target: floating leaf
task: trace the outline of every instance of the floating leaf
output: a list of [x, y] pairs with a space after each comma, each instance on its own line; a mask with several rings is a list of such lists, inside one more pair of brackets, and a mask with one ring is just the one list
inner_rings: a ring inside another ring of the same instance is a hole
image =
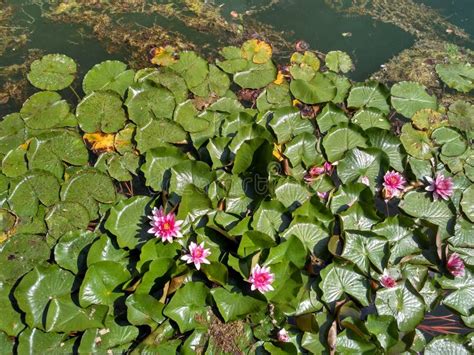
[[61, 90], [71, 85], [75, 77], [77, 66], [73, 59], [63, 54], [51, 54], [43, 56], [41, 59], [36, 60], [31, 64], [30, 71], [27, 76], [32, 85], [42, 90]]
[[392, 98], [391, 99], [392, 104], [398, 112], [406, 117], [410, 118], [418, 111], [424, 109], [430, 109], [437, 110], [436, 96], [431, 96], [425, 91], [425, 87], [423, 85], [413, 82], [401, 82], [394, 85], [391, 89]]
[[69, 106], [67, 102], [61, 98], [61, 96], [55, 92], [45, 91], [33, 94], [30, 98], [25, 101], [20, 111], [21, 116], [25, 122], [26, 126], [32, 129], [46, 129], [63, 126], [67, 120], [69, 113]]
[[206, 304], [206, 300], [209, 294], [209, 289], [201, 282], [191, 282], [186, 284], [175, 293], [175, 294], [164, 310], [165, 315], [175, 321], [179, 325], [179, 330], [183, 333], [196, 328], [200, 326], [204, 326], [202, 319], [206, 319], [207, 308]]
[[109, 92], [93, 92], [85, 97], [78, 105], [76, 111], [77, 120], [82, 130], [86, 132], [92, 133], [100, 131], [106, 133], [114, 133], [120, 130], [125, 125], [126, 117], [124, 110], [122, 108], [122, 102], [119, 96]]
[[34, 171], [34, 170], [13, 181], [10, 187], [10, 194], [8, 200], [8, 202], [12, 210], [19, 216], [33, 216], [37, 213], [39, 202], [49, 207], [59, 200], [59, 182], [52, 174], [44, 171]]
[[251, 61], [256, 64], [263, 64], [267, 62], [271, 59], [272, 54], [272, 50], [271, 46], [267, 43], [263, 41], [256, 39], [252, 39], [243, 43], [241, 51], [241, 56], [245, 59]]
[[412, 216], [423, 219], [441, 227], [445, 227], [453, 216], [451, 211], [445, 202], [440, 200], [434, 201], [424, 193], [415, 192], [407, 193], [404, 198], [400, 203], [400, 207], [403, 211]]
[[457, 128], [467, 132], [471, 132], [474, 131], [474, 105], [467, 102], [458, 100], [449, 106], [448, 116], [450, 124]]
[[116, 198], [115, 188], [111, 179], [106, 175], [94, 169], [90, 169], [86, 168], [78, 171], [65, 182], [61, 188], [61, 199], [64, 201], [75, 202], [83, 205], [87, 210], [91, 219], [95, 219], [97, 216], [99, 207], [99, 203], [113, 203]]
[[92, 243], [97, 239], [97, 235], [95, 233], [88, 231], [73, 231], [63, 235], [58, 241], [54, 249], [54, 259], [59, 266], [76, 274], [80, 271], [84, 271], [86, 267], [87, 255], [88, 250]]
[[427, 132], [415, 130], [408, 122], [402, 128], [402, 132], [400, 138], [403, 145], [408, 154], [418, 159], [425, 160], [429, 160], [432, 156], [432, 143], [429, 137]]
[[353, 123], [359, 125], [362, 129], [366, 130], [370, 128], [378, 128], [386, 130], [390, 130], [391, 128], [390, 122], [388, 121], [382, 113], [375, 109], [363, 109], [356, 112], [353, 117], [352, 120]]
[[276, 79], [277, 71], [272, 61], [268, 61], [264, 64], [249, 63], [245, 70], [241, 70], [234, 74], [233, 79], [234, 82], [243, 88], [255, 89], [259, 89], [264, 87], [272, 82]]
[[331, 103], [328, 103], [324, 108], [320, 114], [316, 118], [317, 123], [321, 132], [324, 133], [334, 126], [336, 126], [340, 123], [348, 123], [349, 121], [348, 117], [345, 114], [342, 109]]
[[459, 91], [467, 93], [473, 89], [474, 89], [474, 67], [469, 64], [437, 64], [436, 67], [436, 71], [440, 78], [446, 85]]
[[309, 81], [304, 80], [300, 79], [292, 80], [290, 84], [290, 89], [295, 98], [307, 104], [313, 104], [331, 101], [335, 97], [336, 93], [336, 88], [332, 80], [327, 76], [321, 73], [316, 73], [313, 78]]
[[432, 132], [431, 138], [435, 140], [436, 143], [442, 145], [441, 152], [444, 156], [453, 157], [458, 156], [462, 154], [466, 151], [467, 147], [467, 143], [458, 132], [452, 129], [445, 127], [441, 127]]
[[356, 147], [366, 147], [366, 139], [357, 131], [350, 126], [342, 124], [338, 126], [333, 128], [332, 128], [324, 138], [323, 141], [323, 146], [328, 159], [331, 163], [341, 159], [346, 151], [350, 150]]
[[376, 83], [369, 83], [367, 84], [363, 84], [355, 85], [351, 90], [349, 96], [347, 100], [348, 107], [361, 108], [372, 108], [376, 109], [388, 115], [390, 108], [387, 102], [387, 95], [384, 91], [380, 84]]
[[346, 73], [353, 69], [353, 65], [352, 61], [350, 57], [347, 53], [340, 51], [331, 51], [327, 53], [325, 58], [326, 64], [329, 69], [335, 72], [339, 72]]
[[462, 210], [469, 220], [474, 223], [474, 188], [472, 185], [465, 190], [464, 191], [462, 195], [461, 206]]
[[7, 284], [12, 284], [23, 275], [34, 267], [49, 259], [50, 252], [44, 237], [36, 235], [20, 234], [16, 234], [4, 242], [0, 247], [0, 261], [3, 266], [0, 275], [0, 282]]
[[345, 294], [352, 296], [364, 306], [368, 306], [368, 283], [366, 278], [354, 271], [351, 267], [343, 266], [334, 263], [333, 262], [321, 271], [322, 280], [319, 287], [323, 290], [323, 295], [322, 300], [328, 303], [341, 300]]
[[465, 276], [453, 278], [443, 277], [437, 280], [439, 284], [443, 289], [452, 290], [452, 292], [443, 299], [442, 303], [448, 307], [454, 309], [462, 315], [467, 316], [471, 315], [474, 307], [474, 274], [468, 269], [466, 269]]
[[134, 72], [131, 70], [127, 70], [127, 65], [119, 61], [104, 61], [104, 62], [97, 64], [91, 69], [86, 74], [83, 81], [83, 89], [86, 94], [90, 94], [94, 91], [104, 91], [108, 90], [113, 91], [124, 97], [125, 92], [132, 83], [133, 82]]
[[159, 118], [171, 118], [173, 114], [176, 105], [174, 97], [169, 90], [162, 88], [148, 88], [146, 89], [138, 88], [135, 90], [131, 90], [127, 98], [126, 103], [130, 120], [134, 122], [139, 126], [146, 126], [152, 119], [155, 120]]
[[149, 224], [145, 212], [151, 200], [149, 196], [136, 196], [120, 202], [111, 209], [110, 214], [105, 223], [105, 228], [117, 237], [117, 241], [120, 247], [123, 248], [127, 247], [131, 249], [135, 247], [141, 240], [141, 233], [143, 229], [149, 230]]
[[49, 307], [52, 301], [60, 298], [63, 296], [70, 295], [74, 279], [73, 275], [67, 271], [61, 269], [55, 265], [49, 266], [38, 266], [24, 277], [15, 289], [14, 294], [20, 309], [26, 313], [26, 323], [33, 328], [45, 329], [46, 325], [44, 319], [49, 311]]
[[299, 111], [296, 108], [290, 107], [275, 110], [273, 117], [270, 121], [269, 124], [275, 133], [278, 139], [278, 144], [284, 143], [288, 141], [293, 137], [300, 134], [305, 132], [312, 133], [314, 129], [310, 121], [302, 118]]
[[82, 307], [86, 307], [93, 304], [99, 304], [112, 306], [117, 298], [123, 295], [120, 288], [121, 285], [130, 279], [130, 274], [124, 266], [116, 262], [110, 261], [100, 261], [89, 266], [85, 275], [79, 291], [79, 301]]

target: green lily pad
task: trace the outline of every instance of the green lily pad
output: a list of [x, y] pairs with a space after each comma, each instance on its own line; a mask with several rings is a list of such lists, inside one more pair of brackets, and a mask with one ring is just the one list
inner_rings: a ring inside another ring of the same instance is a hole
[[244, 70], [238, 72], [233, 75], [233, 81], [237, 84], [243, 88], [255, 89], [259, 89], [264, 87], [269, 84], [276, 79], [277, 70], [275, 66], [272, 61], [268, 61], [263, 64], [256, 64], [252, 62], [249, 62]]
[[405, 195], [400, 204], [400, 208], [406, 213], [411, 216], [425, 220], [441, 227], [445, 227], [453, 216], [451, 211], [445, 202], [440, 200], [434, 201], [424, 193], [416, 192], [412, 191]]
[[465, 190], [464, 191], [462, 195], [461, 206], [462, 210], [469, 220], [474, 223], [474, 188], [472, 185]]
[[292, 80], [290, 84], [290, 89], [295, 98], [307, 104], [314, 104], [318, 103], [327, 102], [333, 100], [336, 95], [336, 88], [333, 81], [329, 77], [324, 74], [318, 72], [314, 76], [310, 81], [300, 79]]
[[161, 323], [166, 319], [162, 313], [165, 304], [159, 302], [157, 299], [150, 295], [146, 294], [133, 294], [128, 297], [126, 301], [127, 309], [127, 318], [130, 323], [134, 325], [148, 325], [153, 326]]
[[49, 207], [59, 200], [59, 182], [52, 174], [44, 171], [32, 170], [23, 176], [13, 181], [10, 186], [10, 194], [8, 200], [8, 202], [12, 210], [19, 216], [33, 216], [37, 214], [39, 203]]
[[209, 294], [209, 289], [201, 282], [191, 282], [186, 284], [176, 292], [164, 310], [164, 315], [168, 317], [177, 323], [180, 331], [183, 333], [192, 330], [201, 326], [204, 327], [203, 320], [205, 320], [207, 311], [206, 300]]
[[151, 119], [166, 118], [172, 118], [176, 103], [173, 95], [169, 90], [162, 88], [149, 88], [145, 89], [137, 88], [130, 91], [127, 98], [126, 103], [130, 119], [138, 125], [143, 127], [148, 124]]
[[331, 263], [321, 271], [322, 280], [319, 287], [323, 290], [323, 294], [322, 301], [329, 303], [341, 300], [345, 294], [349, 295], [353, 297], [364, 306], [368, 306], [368, 281], [365, 277], [354, 271], [352, 267], [339, 265], [335, 263]]
[[416, 292], [411, 285], [406, 282], [393, 288], [382, 289], [377, 292], [375, 303], [378, 314], [383, 315], [388, 315], [393, 316], [396, 320], [400, 331], [406, 332], [411, 331], [424, 319], [425, 307], [423, 299]]
[[441, 152], [444, 155], [450, 157], [454, 157], [462, 155], [466, 151], [467, 147], [467, 143], [458, 132], [453, 129], [445, 127], [441, 127], [432, 132], [431, 138], [435, 140], [437, 144], [442, 145]]
[[390, 122], [385, 118], [384, 114], [379, 111], [375, 109], [363, 109], [356, 112], [353, 117], [352, 120], [353, 123], [358, 125], [364, 130], [372, 128], [378, 128], [386, 130], [390, 130], [391, 128]]
[[351, 90], [349, 96], [347, 100], [348, 107], [361, 108], [371, 108], [376, 109], [388, 115], [390, 108], [387, 102], [387, 95], [384, 91], [380, 84], [376, 83], [369, 83], [367, 84], [359, 84], [354, 86]]
[[75, 77], [77, 70], [77, 66], [74, 60], [67, 56], [62, 54], [50, 54], [44, 56], [40, 59], [36, 60], [31, 64], [30, 71], [27, 76], [28, 79], [32, 85], [42, 90], [61, 90], [71, 85]]
[[316, 118], [317, 123], [320, 130], [323, 133], [327, 132], [331, 128], [338, 125], [340, 123], [348, 123], [349, 121], [348, 117], [345, 115], [344, 111], [332, 103], [328, 103], [321, 112]]
[[429, 137], [427, 132], [415, 130], [410, 123], [406, 123], [402, 128], [400, 139], [406, 152], [415, 158], [423, 160], [429, 160], [432, 156], [432, 143]]
[[101, 173], [94, 169], [84, 169], [78, 171], [63, 184], [61, 188], [61, 199], [64, 201], [75, 202], [83, 205], [87, 210], [92, 221], [98, 214], [99, 203], [113, 203], [116, 198], [115, 188], [111, 179], [106, 175]]
[[62, 127], [67, 120], [70, 113], [70, 109], [68, 103], [60, 97], [62, 96], [57, 93], [49, 91], [34, 93], [30, 98], [25, 101], [20, 111], [21, 116], [24, 121], [26, 126], [32, 129], [47, 129], [57, 127]]
[[449, 122], [453, 126], [466, 132], [470, 132], [474, 131], [474, 105], [468, 102], [458, 100], [449, 106], [448, 116]]
[[122, 101], [118, 95], [110, 92], [93, 92], [80, 101], [78, 105], [76, 111], [77, 120], [82, 130], [91, 133], [97, 132], [114, 133], [123, 128], [127, 118], [122, 107]]
[[[36, 235], [20, 234], [16, 234], [11, 237], [2, 244], [0, 246], [0, 261], [3, 266], [0, 275], [0, 281], [5, 284], [12, 284], [23, 275], [37, 265], [49, 259], [50, 251], [44, 237]], [[25, 253], [26, 249], [30, 252]]]
[[323, 139], [323, 146], [328, 159], [330, 162], [334, 162], [343, 158], [345, 152], [357, 147], [363, 148], [367, 146], [365, 137], [356, 130], [351, 127], [347, 125], [342, 124], [338, 126], [331, 129], [328, 133]]
[[59, 237], [68, 232], [76, 230], [82, 230], [87, 228], [90, 220], [90, 216], [86, 208], [79, 203], [68, 201], [60, 201], [49, 209], [45, 219], [48, 229], [48, 244], [52, 245]]
[[446, 354], [467, 355], [471, 353], [464, 345], [463, 347], [463, 342], [458, 336], [454, 335], [447, 336], [438, 336], [432, 339], [430, 343], [426, 346], [425, 351], [425, 355], [444, 355]]
[[293, 137], [306, 132], [309, 133], [313, 133], [314, 128], [309, 120], [302, 118], [300, 113], [298, 109], [291, 107], [287, 107], [275, 111], [272, 118], [269, 123], [270, 127], [272, 128], [276, 135], [278, 139], [278, 144], [284, 143], [288, 141]]
[[18, 339], [18, 352], [22, 354], [31, 354], [37, 352], [43, 353], [44, 354], [57, 352], [58, 350], [65, 353], [72, 353], [74, 342], [65, 342], [67, 335], [56, 333], [47, 333], [35, 328], [28, 328], [21, 333]]
[[436, 65], [436, 71], [440, 78], [446, 85], [459, 91], [467, 93], [473, 89], [474, 89], [474, 67], [470, 64], [462, 64], [440, 64]]
[[350, 57], [347, 53], [340, 51], [331, 51], [327, 53], [325, 58], [326, 66], [331, 70], [335, 72], [339, 72], [346, 73], [353, 69], [353, 65], [352, 61]]
[[58, 241], [54, 249], [54, 257], [57, 264], [63, 268], [76, 274], [80, 271], [85, 271], [87, 258], [87, 252], [92, 243], [98, 238], [95, 233], [88, 231], [73, 231], [63, 235]]
[[3, 117], [0, 121], [0, 154], [6, 154], [11, 150], [18, 147], [18, 146], [26, 141], [25, 132], [25, 124], [19, 113], [13, 113]]
[[465, 316], [471, 315], [474, 307], [474, 274], [468, 269], [466, 269], [464, 277], [457, 277], [453, 278], [443, 277], [437, 280], [438, 284], [444, 289], [451, 290], [453, 291], [442, 300], [443, 304]]
[[378, 272], [383, 272], [383, 261], [387, 252], [387, 242], [382, 238], [368, 234], [352, 232], [345, 232], [345, 238], [344, 249], [341, 255], [344, 258], [351, 261], [362, 271], [368, 275], [371, 266], [375, 267]]
[[111, 261], [100, 261], [89, 266], [85, 275], [79, 291], [79, 301], [82, 307], [87, 307], [94, 304], [112, 306], [117, 299], [123, 295], [120, 286], [130, 279], [131, 276], [129, 272], [124, 266], [119, 263]]
[[436, 97], [430, 95], [425, 91], [425, 87], [423, 85], [413, 82], [401, 82], [394, 85], [391, 89], [392, 98], [391, 99], [392, 104], [397, 111], [398, 112], [406, 117], [410, 118], [418, 111], [424, 109], [430, 109], [437, 110], [437, 104]]
[[86, 73], [83, 82], [83, 89], [86, 94], [90, 94], [94, 91], [105, 91], [109, 90], [117, 93], [122, 97], [124, 97], [125, 92], [129, 86], [133, 83], [134, 73], [132, 70], [127, 70], [127, 65], [119, 61], [109, 61], [111, 60], [97, 64]]
[[145, 212], [151, 200], [149, 196], [134, 196], [134, 197], [121, 201], [111, 209], [110, 214], [105, 223], [105, 228], [117, 237], [118, 245], [122, 248], [126, 247], [132, 249], [138, 245], [142, 241], [141, 233], [143, 229], [149, 230], [148, 222]]
[[70, 272], [61, 269], [55, 265], [38, 266], [21, 279], [14, 292], [15, 297], [21, 310], [26, 313], [26, 323], [31, 327], [42, 329], [46, 328], [45, 319], [52, 301], [58, 299], [63, 296], [69, 296], [73, 285], [74, 277]]

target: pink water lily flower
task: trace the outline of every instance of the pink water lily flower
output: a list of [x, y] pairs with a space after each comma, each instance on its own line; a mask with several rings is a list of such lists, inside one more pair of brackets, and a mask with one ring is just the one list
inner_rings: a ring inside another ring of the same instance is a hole
[[185, 261], [189, 264], [193, 262], [197, 270], [200, 270], [201, 264], [211, 264], [207, 258], [211, 254], [210, 249], [204, 249], [204, 242], [198, 244], [191, 241], [189, 248], [189, 253], [180, 258]]
[[275, 289], [271, 285], [274, 280], [274, 274], [272, 274], [270, 268], [265, 266], [261, 267], [257, 264], [252, 270], [248, 282], [252, 283], [251, 290], [257, 290], [262, 293], [269, 291], [273, 291]]
[[384, 176], [384, 180], [383, 185], [386, 191], [386, 195], [391, 197], [398, 196], [401, 191], [405, 188], [406, 181], [402, 174], [399, 173], [395, 171], [388, 171]]
[[317, 167], [315, 166], [308, 170], [304, 177], [304, 180], [309, 183], [311, 182], [319, 176], [325, 173], [325, 171], [324, 167]]
[[453, 191], [453, 182], [451, 177], [446, 177], [441, 174], [437, 174], [435, 179], [429, 177], [425, 177], [426, 181], [430, 184], [426, 187], [426, 191], [429, 191], [433, 193], [433, 199], [436, 200], [439, 198], [446, 200], [448, 200], [451, 195], [452, 197]]
[[464, 277], [465, 273], [465, 266], [463, 261], [461, 257], [456, 253], [452, 253], [449, 258], [447, 262], [446, 266], [449, 272], [455, 277]]
[[152, 212], [152, 215], [147, 217], [151, 220], [150, 225], [153, 227], [148, 230], [148, 233], [154, 234], [156, 238], [160, 238], [164, 241], [173, 242], [173, 238], [181, 238], [180, 226], [182, 223], [182, 221], [176, 219], [176, 215], [172, 212], [165, 214], [161, 206], [159, 210], [155, 207]]
[[385, 288], [392, 288], [397, 286], [397, 281], [393, 277], [389, 275], [386, 269], [379, 279], [380, 284]]
[[288, 333], [284, 328], [283, 328], [278, 331], [277, 336], [279, 342], [289, 342], [290, 340]]
[[329, 175], [331, 175], [334, 167], [334, 165], [329, 162], [325, 162], [323, 165], [323, 169], [324, 168], [326, 173]]

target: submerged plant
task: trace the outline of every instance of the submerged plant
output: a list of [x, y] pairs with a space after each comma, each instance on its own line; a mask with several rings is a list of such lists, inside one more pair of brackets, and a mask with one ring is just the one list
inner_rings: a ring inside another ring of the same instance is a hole
[[[445, 108], [422, 84], [403, 81], [388, 88], [377, 82], [354, 83], [340, 73], [353, 68], [347, 54], [335, 51], [327, 64], [313, 52], [296, 52], [285, 70], [272, 62], [273, 46], [256, 39], [220, 50], [220, 58], [211, 64], [193, 51], [156, 50], [156, 66], [135, 71], [118, 61], [106, 61], [91, 68], [83, 78], [79, 104], [74, 108], [61, 95], [78, 79], [74, 60], [56, 53], [32, 63], [28, 78], [32, 85], [43, 90], [30, 95], [18, 112], [9, 114], [0, 123], [0, 261], [0, 294], [4, 315], [0, 321], [0, 347], [7, 353], [46, 353], [52, 349], [67, 353], [331, 353], [411, 353], [472, 352], [469, 336], [451, 334], [473, 328], [474, 290], [473, 252], [474, 208], [474, 163], [471, 125], [472, 104], [462, 100]], [[441, 325], [427, 322], [441, 304], [449, 315]], [[433, 189], [426, 191], [425, 176], [438, 176]], [[428, 345], [423, 333], [436, 336]]]

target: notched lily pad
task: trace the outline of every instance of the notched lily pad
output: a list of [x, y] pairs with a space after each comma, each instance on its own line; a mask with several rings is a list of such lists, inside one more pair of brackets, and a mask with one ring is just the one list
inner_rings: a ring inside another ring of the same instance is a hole
[[27, 76], [31, 84], [40, 89], [45, 90], [61, 90], [71, 85], [75, 77], [77, 70], [77, 66], [74, 60], [67, 56], [62, 54], [50, 54], [44, 56], [40, 59], [36, 60], [31, 64], [30, 71]]

